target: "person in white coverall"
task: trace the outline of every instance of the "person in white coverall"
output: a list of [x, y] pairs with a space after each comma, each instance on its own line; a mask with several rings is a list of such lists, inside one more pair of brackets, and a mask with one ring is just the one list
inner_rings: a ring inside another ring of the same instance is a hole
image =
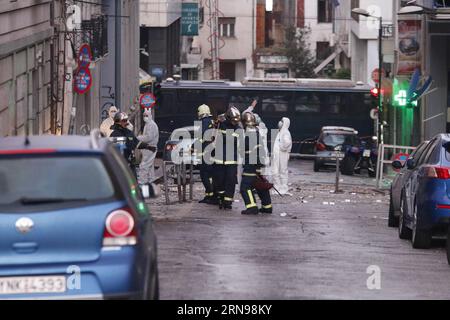
[[[155, 178], [154, 167], [154, 163], [156, 156], [156, 150], [155, 152], [148, 150], [142, 150], [142, 160], [139, 166], [139, 173], [138, 180], [140, 185], [151, 184]], [[139, 140], [146, 143], [151, 146], [157, 147], [159, 139], [159, 129], [152, 117], [151, 111], [145, 111], [143, 117], [145, 124], [142, 135], [137, 137]]]
[[279, 128], [280, 130], [276, 137], [273, 147], [272, 154], [272, 171], [274, 186], [279, 192], [280, 194], [284, 195], [289, 194], [288, 181], [288, 165], [290, 154], [292, 147], [292, 139], [291, 135], [289, 131], [290, 124], [290, 120], [285, 117], [279, 122]]
[[115, 106], [111, 106], [108, 111], [109, 117], [103, 121], [100, 127], [100, 130], [102, 134], [106, 137], [110, 137], [111, 134], [113, 130], [111, 128], [114, 124], [114, 117], [118, 111], [117, 107]]

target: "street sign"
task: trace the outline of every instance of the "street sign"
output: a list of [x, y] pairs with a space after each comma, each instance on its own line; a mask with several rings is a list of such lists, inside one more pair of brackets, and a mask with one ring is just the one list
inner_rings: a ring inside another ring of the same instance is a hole
[[181, 28], [181, 35], [186, 36], [197, 36], [199, 27], [199, 14], [198, 3], [182, 3], [182, 7]]
[[78, 58], [78, 64], [79, 68], [88, 68], [93, 58], [91, 49], [89, 45], [87, 44], [83, 44], [80, 48]]
[[89, 91], [92, 85], [92, 77], [90, 72], [88, 68], [80, 68], [74, 75], [74, 91], [79, 94], [83, 94]]
[[144, 109], [149, 109], [154, 107], [156, 103], [156, 99], [155, 96], [151, 93], [144, 93], [146, 94], [142, 94], [140, 98], [140, 106]]

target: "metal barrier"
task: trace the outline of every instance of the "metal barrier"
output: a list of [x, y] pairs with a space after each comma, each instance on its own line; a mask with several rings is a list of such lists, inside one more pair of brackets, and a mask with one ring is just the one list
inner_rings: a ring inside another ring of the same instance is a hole
[[380, 185], [382, 180], [383, 180], [384, 169], [384, 165], [387, 164], [392, 164], [393, 160], [385, 160], [385, 153], [386, 149], [392, 149], [394, 154], [398, 153], [398, 151], [409, 151], [414, 150], [417, 148], [415, 147], [406, 146], [390, 145], [380, 144], [378, 148], [377, 168], [376, 169], [376, 185], [378, 189], [380, 189]]
[[[165, 193], [166, 204], [169, 205], [170, 203], [169, 188], [169, 179], [176, 179], [177, 183], [176, 183], [178, 194], [178, 199], [179, 203], [187, 202], [186, 196], [187, 192], [187, 163], [177, 164], [171, 161], [163, 161], [163, 177]], [[194, 182], [193, 171], [193, 165], [190, 165], [189, 174], [189, 198], [191, 202], [193, 199], [193, 186]], [[169, 175], [168, 172], [170, 168], [174, 168], [174, 175]]]

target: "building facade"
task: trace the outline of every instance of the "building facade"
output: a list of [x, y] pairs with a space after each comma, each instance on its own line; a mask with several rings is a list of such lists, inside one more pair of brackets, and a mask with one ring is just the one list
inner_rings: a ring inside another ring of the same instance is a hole
[[180, 25], [181, 13], [181, 1], [142, 0], [140, 0], [140, 54], [141, 68], [151, 75], [161, 80], [180, 73], [181, 37]]
[[[95, 0], [87, 2], [77, 2], [75, 6], [63, 0], [27, 0], [0, 4], [0, 63], [2, 72], [0, 78], [0, 136], [28, 134], [87, 134], [94, 128], [98, 128], [103, 118], [107, 117], [107, 110], [111, 105], [115, 105], [127, 112], [132, 105], [136, 104], [139, 94], [138, 35], [139, 27], [138, 4], [132, 0]], [[81, 94], [74, 92], [74, 81], [79, 69], [79, 50], [83, 44], [88, 44], [93, 57], [88, 69], [91, 75], [91, 88], [86, 92]]]

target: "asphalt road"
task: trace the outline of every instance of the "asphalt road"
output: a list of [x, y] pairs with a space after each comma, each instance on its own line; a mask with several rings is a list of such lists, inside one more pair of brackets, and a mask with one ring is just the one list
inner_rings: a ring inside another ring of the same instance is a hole
[[[275, 213], [271, 215], [242, 216], [243, 202], [238, 194], [232, 212], [223, 212], [214, 207], [193, 202], [166, 206], [162, 198], [156, 200], [149, 204], [155, 219], [158, 240], [161, 299], [319, 299], [450, 299], [450, 267], [447, 263], [443, 241], [435, 241], [432, 250], [417, 250], [412, 248], [410, 242], [398, 239], [397, 230], [387, 227], [388, 195], [374, 191], [374, 180], [364, 177], [343, 177], [342, 186], [343, 194], [333, 194], [334, 172], [313, 173], [311, 161], [292, 160], [290, 176], [293, 197], [273, 197]], [[196, 184], [194, 196], [198, 201], [203, 195], [200, 184]], [[376, 289], [369, 289], [367, 283], [369, 278]]]

